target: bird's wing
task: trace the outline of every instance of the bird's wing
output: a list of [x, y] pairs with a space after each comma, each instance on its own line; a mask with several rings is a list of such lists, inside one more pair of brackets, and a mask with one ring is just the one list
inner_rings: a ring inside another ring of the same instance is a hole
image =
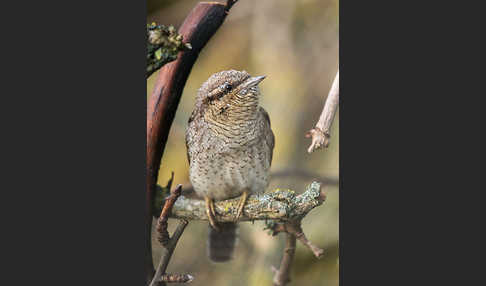
[[193, 146], [192, 142], [192, 138], [193, 136], [191, 134], [193, 130], [194, 126], [194, 120], [197, 114], [197, 113], [196, 109], [194, 109], [188, 121], [188, 126], [186, 131], [186, 135], [185, 139], [186, 143], [186, 148], [187, 156], [189, 164], [190, 164], [191, 160], [190, 155], [190, 150], [192, 147]]
[[264, 108], [260, 107], [260, 113], [262, 114], [265, 121], [266, 126], [265, 130], [267, 130], [265, 133], [264, 140], [270, 150], [270, 165], [271, 165], [273, 157], [273, 152], [275, 144], [275, 138], [272, 130], [271, 129], [271, 124], [270, 119], [268, 114]]

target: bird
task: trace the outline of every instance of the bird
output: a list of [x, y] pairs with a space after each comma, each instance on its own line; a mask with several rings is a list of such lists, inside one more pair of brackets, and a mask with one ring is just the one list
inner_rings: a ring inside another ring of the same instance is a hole
[[[242, 215], [244, 206], [249, 195], [263, 193], [269, 184], [269, 171], [272, 163], [275, 140], [268, 113], [258, 104], [261, 94], [259, 85], [266, 76], [252, 76], [246, 71], [227, 70], [213, 74], [197, 91], [195, 106], [189, 118], [186, 133], [186, 143], [189, 166], [189, 178], [196, 194], [205, 199], [206, 213], [209, 221], [208, 252], [209, 259], [214, 262], [224, 262], [232, 259], [237, 237], [237, 222]], [[236, 215], [233, 222], [217, 223], [214, 202], [240, 197]]]

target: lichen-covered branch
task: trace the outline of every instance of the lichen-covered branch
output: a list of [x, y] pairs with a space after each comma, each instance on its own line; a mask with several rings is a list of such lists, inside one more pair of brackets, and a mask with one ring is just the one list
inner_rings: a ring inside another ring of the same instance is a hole
[[339, 71], [338, 71], [332, 85], [325, 103], [323, 110], [317, 123], [316, 124], [315, 128], [311, 129], [306, 135], [307, 138], [312, 138], [312, 142], [307, 151], [310, 153], [322, 147], [328, 147], [330, 138], [330, 129], [337, 109], [339, 105]]
[[[240, 221], [267, 220], [289, 221], [303, 218], [306, 214], [314, 208], [322, 204], [325, 199], [325, 195], [321, 190], [321, 184], [317, 182], [312, 182], [303, 194], [297, 195], [294, 191], [285, 189], [278, 189], [257, 195], [250, 195], [244, 208]], [[205, 210], [205, 204], [203, 200], [189, 199], [181, 195], [174, 205], [170, 217], [191, 220], [208, 220]], [[216, 220], [220, 222], [230, 222], [234, 221], [238, 209], [239, 197], [233, 199], [215, 202]]]
[[183, 43], [183, 36], [177, 33], [173, 26], [156, 25], [155, 22], [151, 24], [147, 24], [147, 62], [146, 77], [148, 77], [167, 63], [173, 61], [177, 58], [178, 52], [184, 50], [191, 49], [190, 43]]

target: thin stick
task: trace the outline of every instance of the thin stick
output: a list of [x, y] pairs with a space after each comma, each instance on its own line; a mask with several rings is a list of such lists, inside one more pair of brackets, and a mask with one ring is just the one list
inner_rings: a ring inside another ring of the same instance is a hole
[[164, 206], [162, 210], [159, 218], [157, 224], [156, 229], [158, 233], [158, 240], [163, 246], [167, 246], [169, 242], [170, 238], [167, 230], [168, 224], [168, 219], [174, 205], [177, 200], [181, 194], [182, 186], [180, 183], [171, 193], [165, 200]]
[[192, 282], [194, 278], [192, 275], [188, 274], [174, 274], [168, 273], [170, 274], [163, 274], [160, 282], [175, 283], [188, 283]]
[[310, 153], [322, 147], [326, 148], [329, 146], [330, 134], [330, 129], [335, 116], [336, 111], [339, 105], [339, 71], [338, 71], [332, 85], [325, 103], [323, 110], [317, 123], [316, 124], [315, 128], [311, 129], [306, 135], [307, 139], [308, 138], [312, 137], [312, 142], [307, 151]]
[[324, 255], [324, 250], [320, 248], [315, 245], [310, 241], [307, 238], [299, 225], [300, 230], [299, 232], [295, 234], [296, 238], [304, 245], [310, 249], [313, 253], [315, 257], [319, 259], [320, 258]]
[[294, 235], [302, 244], [311, 250], [316, 258], [320, 259], [324, 254], [324, 250], [318, 247], [308, 240], [303, 231], [301, 225], [301, 220], [296, 220], [283, 223], [277, 223], [272, 226], [271, 229], [273, 231], [272, 235], [274, 236], [281, 232], [283, 232]]
[[[160, 285], [160, 281], [162, 281], [162, 275], [165, 274], [168, 264], [179, 239], [188, 223], [188, 220], [180, 220], [178, 225], [166, 247], [162, 248], [162, 256], [160, 261], [156, 272], [150, 284], [150, 286]], [[166, 283], [162, 283], [163, 286]]]
[[286, 245], [284, 251], [284, 252], [279, 269], [272, 267], [273, 273], [274, 271], [273, 284], [275, 286], [283, 286], [290, 282], [290, 277], [291, 265], [295, 254], [296, 242], [296, 238], [293, 234], [287, 233]]

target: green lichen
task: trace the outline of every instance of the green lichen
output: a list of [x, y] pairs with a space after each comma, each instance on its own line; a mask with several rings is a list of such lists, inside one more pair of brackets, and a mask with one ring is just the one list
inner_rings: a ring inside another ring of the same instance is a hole
[[155, 23], [147, 24], [147, 64], [146, 77], [148, 77], [167, 63], [175, 60], [179, 51], [191, 49], [191, 45], [188, 43], [183, 43], [183, 39], [182, 35], [178, 34], [173, 26], [158, 25]]
[[309, 186], [308, 185], [306, 190], [302, 195], [297, 197], [295, 203], [298, 205], [311, 202], [317, 202], [316, 200], [320, 195], [320, 183], [314, 181]]
[[[253, 194], [249, 196], [244, 209], [244, 214], [239, 221], [248, 221], [261, 220], [283, 222], [292, 220], [301, 219], [310, 211], [315, 207], [321, 204], [324, 198], [320, 198], [320, 183], [312, 183], [303, 194], [298, 194], [294, 191], [287, 189], [273, 189], [261, 194]], [[171, 217], [193, 220], [207, 220], [205, 200], [185, 198], [182, 194], [176, 202], [172, 211]], [[227, 222], [234, 221], [241, 198], [236, 198], [215, 202], [216, 220], [222, 222]], [[162, 192], [168, 193], [168, 189], [161, 188], [159, 193], [162, 198], [165, 196]], [[160, 199], [160, 204], [162, 204], [164, 199]]]

